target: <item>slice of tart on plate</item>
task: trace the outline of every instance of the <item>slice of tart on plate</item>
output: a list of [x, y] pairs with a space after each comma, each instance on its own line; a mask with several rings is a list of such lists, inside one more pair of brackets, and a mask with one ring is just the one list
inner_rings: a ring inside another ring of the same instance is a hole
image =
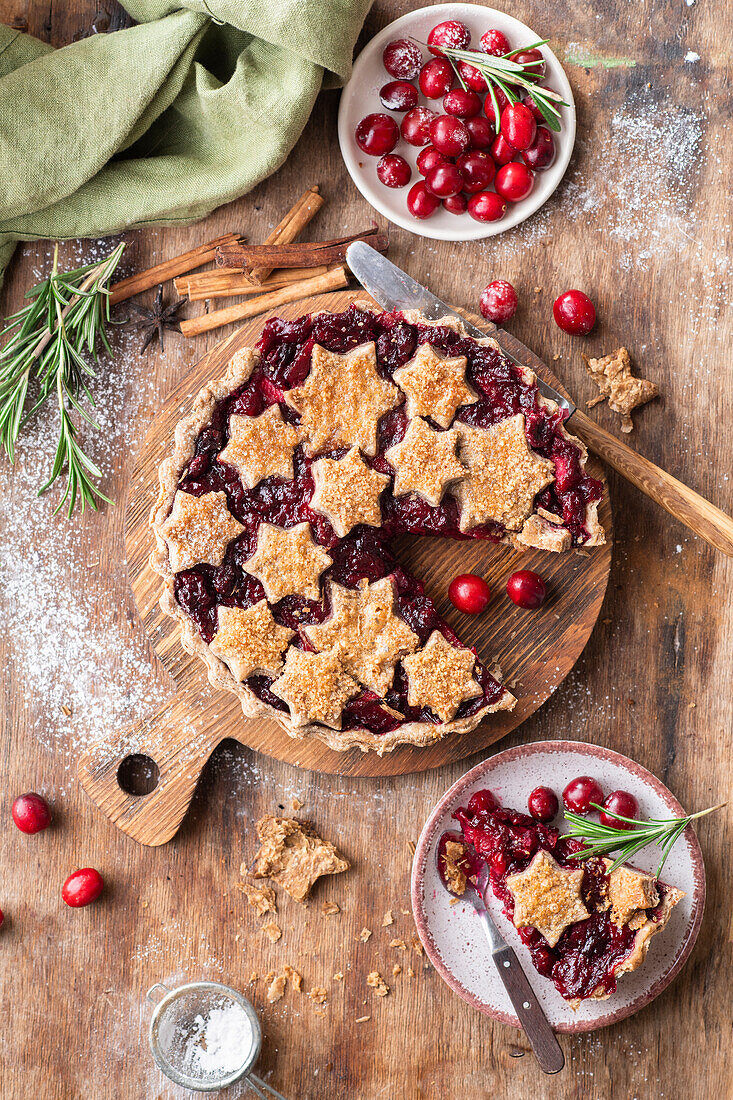
[[160, 465], [160, 493], [150, 518], [156, 542], [150, 564], [163, 577], [162, 609], [180, 624], [182, 646], [205, 662], [211, 683], [238, 695], [245, 715], [274, 717], [292, 737], [317, 736], [332, 748], [389, 751], [399, 744], [427, 745], [447, 735], [469, 732], [490, 712], [512, 708], [515, 701], [495, 667], [488, 668], [442, 619], [420, 580], [400, 567], [390, 544], [397, 535], [418, 534], [489, 541], [560, 552], [605, 542], [597, 514], [603, 484], [585, 473], [586, 449], [565, 429], [561, 410], [540, 395], [534, 374], [506, 359], [493, 339], [472, 340], [456, 317], [430, 323], [420, 313], [385, 313], [364, 302], [339, 313], [316, 313], [292, 321], [270, 318], [256, 347], [238, 350], [223, 378], [208, 383], [195, 398], [190, 414], [177, 424], [170, 456]]

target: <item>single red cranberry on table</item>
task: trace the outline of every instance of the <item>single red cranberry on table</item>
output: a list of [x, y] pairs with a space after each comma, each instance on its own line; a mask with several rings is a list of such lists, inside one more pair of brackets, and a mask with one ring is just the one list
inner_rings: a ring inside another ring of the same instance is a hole
[[494, 323], [499, 324], [506, 322], [514, 316], [518, 305], [518, 296], [512, 284], [504, 280], [496, 280], [487, 285], [480, 297], [480, 311], [485, 319]]
[[474, 574], [461, 574], [451, 581], [448, 592], [450, 600], [458, 610], [467, 614], [479, 614], [485, 610], [490, 600], [491, 593], [488, 583], [481, 577]]
[[506, 212], [507, 204], [503, 198], [494, 192], [488, 191], [482, 191], [470, 197], [468, 201], [468, 213], [476, 220], [482, 222], [492, 222], [500, 220]]
[[534, 182], [534, 174], [525, 164], [517, 162], [511, 162], [500, 167], [495, 178], [495, 189], [502, 197], [512, 202], [519, 202], [526, 198], [532, 190]]
[[528, 50], [520, 50], [512, 54], [511, 60], [520, 65], [526, 66], [525, 70], [523, 74], [526, 78], [539, 81], [544, 78], [546, 70], [546, 64], [543, 55], [539, 49], [530, 49]]
[[488, 150], [494, 138], [494, 132], [492, 127], [488, 120], [483, 116], [476, 116], [464, 121], [471, 137], [471, 149], [482, 151]]
[[513, 160], [516, 155], [516, 150], [513, 149], [506, 140], [503, 135], [500, 134], [494, 138], [490, 147], [490, 153], [496, 164], [500, 167], [508, 164]]
[[457, 61], [457, 68], [464, 82], [468, 88], [476, 92], [485, 92], [488, 87], [486, 80], [482, 73], [474, 66], [464, 61]]
[[603, 800], [603, 792], [597, 781], [588, 776], [579, 776], [569, 782], [563, 792], [563, 802], [566, 809], [580, 815], [586, 815], [592, 811], [591, 803], [601, 804]]
[[102, 891], [104, 884], [101, 874], [95, 868], [82, 868], [72, 873], [65, 882], [62, 889], [62, 898], [67, 905], [74, 908], [86, 906], [98, 898]]
[[454, 78], [454, 71], [449, 61], [444, 57], [435, 57], [428, 61], [421, 69], [418, 80], [420, 90], [428, 99], [436, 99], [446, 94], [452, 86]]
[[355, 135], [357, 144], [364, 153], [371, 156], [381, 156], [392, 151], [397, 143], [399, 136], [399, 129], [394, 119], [384, 113], [375, 113], [365, 116], [356, 127]]
[[404, 112], [415, 107], [418, 102], [418, 90], [411, 82], [397, 80], [386, 83], [380, 90], [379, 94], [382, 105], [388, 110], [399, 112]]
[[499, 808], [499, 803], [490, 790], [485, 789], [474, 792], [469, 800], [467, 808], [469, 815], [485, 814], [487, 815]]
[[517, 605], [526, 609], [536, 609], [540, 607], [546, 598], [546, 588], [543, 580], [538, 574], [530, 570], [515, 571], [509, 578], [506, 587], [507, 593], [512, 601]]
[[[526, 95], [523, 101], [525, 105], [529, 108], [538, 123], [545, 123], [545, 118], [531, 95]], [[548, 88], [542, 90], [552, 91], [554, 90]]]
[[459, 157], [456, 163], [464, 181], [463, 189], [469, 194], [475, 194], [487, 188], [493, 181], [496, 171], [495, 164], [488, 153], [477, 151], [471, 151]]
[[439, 55], [444, 47], [451, 48], [465, 49], [470, 43], [471, 37], [470, 32], [464, 24], [457, 20], [447, 20], [435, 26], [429, 33], [427, 42], [431, 53]]
[[501, 113], [501, 133], [509, 144], [516, 150], [520, 152], [530, 147], [534, 141], [537, 129], [537, 124], [530, 110], [522, 103], [510, 103]]
[[407, 208], [411, 215], [419, 219], [425, 219], [431, 216], [440, 205], [441, 200], [428, 190], [424, 181], [419, 181], [413, 185], [408, 194], [407, 199]]
[[540, 786], [532, 791], [528, 798], [528, 812], [534, 819], [543, 823], [548, 823], [554, 819], [559, 810], [559, 802], [556, 794], [550, 787]]
[[409, 183], [412, 173], [411, 167], [403, 157], [397, 154], [387, 154], [380, 159], [377, 166], [377, 175], [381, 183], [390, 188], [400, 188], [405, 186]]
[[521, 153], [522, 159], [532, 171], [543, 171], [550, 167], [554, 160], [556, 151], [551, 132], [546, 127], [538, 126], [535, 138], [531, 145]]
[[489, 55], [496, 56], [501, 56], [509, 52], [511, 47], [507, 39], [503, 33], [497, 29], [491, 28], [481, 36], [480, 43], [480, 47], [483, 52]]
[[48, 805], [43, 797], [30, 791], [14, 800], [11, 811], [13, 819], [18, 829], [27, 834], [34, 834], [47, 828], [51, 823], [51, 813]]
[[[608, 795], [602, 803], [604, 809], [625, 818], [637, 819], [638, 814], [638, 803], [635, 797], [628, 792], [621, 790], [615, 790]], [[625, 830], [633, 829], [634, 825], [630, 822], [620, 821], [606, 813], [602, 811], [599, 816], [600, 823], [605, 826]]]
[[383, 52], [383, 64], [388, 73], [395, 78], [410, 80], [417, 76], [423, 63], [423, 54], [418, 44], [408, 39], [399, 39], [388, 43]]
[[463, 177], [457, 166], [448, 162], [437, 165], [427, 173], [425, 180], [426, 185], [429, 191], [441, 198], [445, 198], [458, 194], [463, 190], [464, 182]]
[[461, 215], [467, 212], [467, 200], [466, 195], [462, 193], [451, 196], [449, 196], [442, 200], [443, 207], [451, 214]]
[[479, 96], [473, 91], [467, 91], [461, 88], [449, 90], [443, 97], [443, 109], [446, 114], [465, 119], [479, 115], [482, 107], [482, 102]]
[[403, 138], [408, 144], [418, 147], [427, 145], [430, 141], [430, 124], [436, 117], [434, 112], [424, 107], [416, 107], [405, 114], [402, 120], [400, 131]]
[[431, 120], [429, 132], [430, 141], [434, 147], [447, 156], [452, 157], [458, 156], [468, 150], [471, 140], [470, 134], [465, 125], [460, 119], [446, 115], [439, 115]]
[[553, 305], [553, 314], [555, 322], [565, 332], [572, 335], [586, 335], [592, 330], [596, 321], [596, 311], [592, 302], [581, 290], [571, 289], [561, 294], [555, 301]]
[[[484, 111], [488, 119], [494, 124], [496, 124], [496, 113], [494, 109], [494, 105], [490, 91], [484, 99]], [[504, 92], [498, 86], [493, 89], [500, 116], [503, 111], [510, 101]]]
[[419, 172], [424, 176], [433, 168], [441, 163], [445, 163], [449, 160], [441, 153], [432, 146], [429, 145], [422, 149], [417, 158], [417, 167]]

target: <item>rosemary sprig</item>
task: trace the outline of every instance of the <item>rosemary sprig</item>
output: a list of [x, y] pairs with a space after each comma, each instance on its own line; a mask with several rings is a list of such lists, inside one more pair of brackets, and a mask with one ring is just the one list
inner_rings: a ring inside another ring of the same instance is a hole
[[609, 871], [630, 860], [639, 850], [653, 843], [662, 849], [662, 858], [656, 873], [658, 879], [674, 844], [690, 822], [722, 808], [726, 802], [681, 818], [653, 819], [643, 822], [614, 813], [592, 802], [593, 808], [617, 820], [631, 824], [636, 827], [632, 829], [616, 828], [589, 820], [585, 817], [566, 811], [565, 817], [570, 827], [566, 835], [589, 842], [584, 850], [573, 854], [570, 858], [584, 859], [613, 852], [619, 853]]
[[498, 87], [511, 103], [520, 99], [518, 89], [528, 91], [549, 128], [558, 133], [561, 129], [559, 106], [569, 106], [559, 94], [547, 88], [539, 86], [533, 74], [533, 63], [520, 64], [511, 59], [514, 54], [545, 45], [548, 40], [541, 40], [529, 46], [521, 47], [499, 57], [472, 50], [441, 46], [441, 53], [448, 58], [463, 89], [468, 90], [458, 65], [459, 61], [467, 62], [479, 71], [486, 81], [494, 110], [496, 134], [500, 133], [500, 115], [496, 93]]
[[[80, 402], [83, 397], [95, 405], [86, 380], [97, 376], [88, 358], [97, 361], [99, 342], [111, 353], [105, 327], [109, 319], [109, 283], [125, 247], [123, 242], [103, 261], [63, 273], [58, 271], [58, 244], [55, 249], [52, 271], [48, 278], [26, 293], [27, 305], [8, 318], [0, 339], [8, 338], [0, 351], [0, 443], [13, 463], [17, 439], [23, 427], [53, 395], [56, 399], [60, 416], [59, 440], [50, 476], [38, 493], [43, 493], [66, 471], [66, 487], [55, 513], [67, 502], [70, 517], [78, 500], [83, 513], [87, 505], [97, 510], [99, 500], [110, 502], [94, 482], [103, 476], [95, 463], [84, 453], [77, 439], [78, 429], [70, 416], [73, 410], [95, 429], [99, 427]], [[23, 415], [32, 377], [39, 385], [38, 397], [30, 410]]]

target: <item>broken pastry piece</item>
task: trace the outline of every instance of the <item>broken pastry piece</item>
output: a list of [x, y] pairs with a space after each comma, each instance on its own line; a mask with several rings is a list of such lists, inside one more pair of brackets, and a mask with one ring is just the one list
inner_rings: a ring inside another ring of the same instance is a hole
[[258, 821], [256, 827], [260, 845], [251, 874], [256, 878], [269, 878], [279, 885], [296, 900], [302, 902], [309, 894], [315, 882], [323, 875], [340, 873], [349, 869], [349, 863], [341, 857], [334, 845], [318, 836], [309, 824], [292, 819], [267, 815]]
[[[277, 909], [275, 892], [270, 887], [264, 886], [259, 886], [246, 882], [236, 883], [237, 888], [241, 890], [245, 895], [250, 905], [256, 908], [258, 915], [264, 915], [269, 912], [276, 913]], [[243, 875], [247, 874], [248, 868], [243, 863], [240, 872]]]
[[583, 356], [589, 374], [599, 387], [600, 395], [586, 404], [591, 407], [607, 398], [610, 408], [621, 415], [621, 430], [625, 433], [631, 432], [634, 425], [630, 414], [631, 410], [646, 403], [658, 395], [659, 391], [658, 386], [651, 381], [633, 376], [630, 354], [625, 347], [620, 347], [611, 353], [601, 358], [590, 358]]

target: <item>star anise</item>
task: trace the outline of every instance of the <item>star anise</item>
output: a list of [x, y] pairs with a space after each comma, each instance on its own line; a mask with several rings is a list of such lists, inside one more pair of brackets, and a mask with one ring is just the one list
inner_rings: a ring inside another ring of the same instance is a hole
[[157, 287], [152, 307], [148, 307], [136, 302], [131, 302], [130, 307], [141, 318], [132, 327], [136, 330], [145, 334], [140, 350], [141, 354], [151, 346], [157, 335], [159, 341], [161, 353], [165, 351], [164, 334], [166, 330], [180, 332], [180, 321], [176, 315], [187, 299], [182, 298], [167, 305], [163, 305], [163, 288], [162, 284]]

